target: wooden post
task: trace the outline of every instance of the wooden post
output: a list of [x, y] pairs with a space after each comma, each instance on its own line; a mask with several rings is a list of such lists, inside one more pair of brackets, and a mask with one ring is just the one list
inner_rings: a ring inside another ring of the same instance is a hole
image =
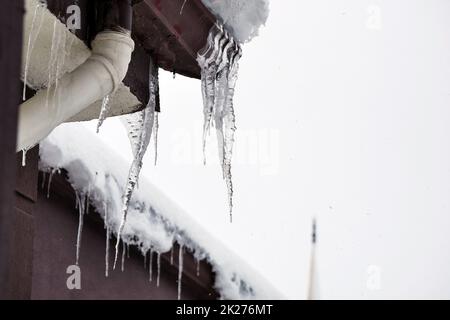
[[0, 299], [12, 298], [10, 276], [12, 267], [11, 260], [14, 231], [14, 199], [16, 158], [15, 149], [16, 145], [17, 111], [20, 100], [20, 75], [22, 44], [22, 27], [24, 11], [24, 5], [23, 0], [16, 0], [12, 1], [2, 1], [0, 13], [0, 97], [1, 104], [0, 109]]

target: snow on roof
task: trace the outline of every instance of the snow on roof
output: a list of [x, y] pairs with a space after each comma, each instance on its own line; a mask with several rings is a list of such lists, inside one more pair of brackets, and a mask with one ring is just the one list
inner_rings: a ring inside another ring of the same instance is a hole
[[265, 24], [269, 14], [269, 0], [202, 0], [203, 3], [219, 20], [225, 26], [228, 31], [232, 33], [235, 39], [242, 43], [248, 42], [254, 37], [258, 35], [258, 32], [261, 26]]
[[[223, 299], [279, 299], [283, 297], [268, 281], [260, 276], [243, 261], [214, 238], [191, 217], [153, 185], [145, 177], [141, 177], [139, 184], [133, 195], [127, 220], [123, 233], [123, 239], [126, 243], [139, 246], [143, 253], [151, 249], [161, 253], [169, 251], [175, 241], [190, 249], [197, 259], [206, 259], [211, 264], [216, 275], [215, 288]], [[40, 144], [40, 169], [47, 172], [64, 169], [68, 172], [69, 182], [79, 195], [88, 195], [91, 203], [103, 218], [113, 232], [117, 233], [121, 218], [122, 193], [126, 183], [129, 165], [123, 158], [108, 147], [81, 123], [73, 123], [60, 125]]]

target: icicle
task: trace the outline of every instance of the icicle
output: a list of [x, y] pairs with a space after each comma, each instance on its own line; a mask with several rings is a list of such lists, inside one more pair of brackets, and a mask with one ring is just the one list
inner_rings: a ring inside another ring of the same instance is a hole
[[155, 147], [154, 154], [154, 163], [155, 167], [157, 165], [158, 151], [158, 140], [159, 122], [159, 113], [157, 112], [155, 112], [154, 125], [154, 134], [153, 132], [154, 140], [154, 149]]
[[26, 156], [28, 149], [23, 149], [22, 152], [22, 167], [25, 167], [26, 165]]
[[161, 264], [161, 256], [160, 252], [157, 252], [157, 281], [156, 279], [157, 283], [157, 287], [159, 287], [160, 279], [160, 275], [161, 267], [160, 262]]
[[200, 275], [200, 260], [198, 257], [196, 260], [197, 265], [196, 266], [196, 274], [198, 278]]
[[215, 25], [210, 31], [205, 48], [199, 52], [197, 60], [201, 69], [201, 76], [202, 92], [204, 108], [203, 144], [204, 162], [206, 163], [205, 151], [206, 145], [206, 138], [210, 130], [212, 118], [214, 121], [218, 142], [219, 151], [222, 167], [222, 174], [227, 186], [230, 218], [232, 222], [233, 196], [233, 188], [231, 170], [231, 164], [235, 130], [235, 116], [233, 103], [234, 91], [237, 79], [238, 67], [238, 63], [242, 53], [240, 45], [219, 25]]
[[180, 15], [182, 15], [183, 11], [184, 8], [187, 2], [187, 0], [184, 0], [184, 1], [181, 7], [180, 11]]
[[178, 300], [181, 300], [182, 279], [183, 267], [183, 246], [184, 245], [180, 244], [179, 249], [178, 268]]
[[105, 277], [108, 277], [109, 273], [109, 249], [110, 235], [110, 231], [109, 226], [108, 224], [106, 231], [106, 240], [105, 257]]
[[85, 203], [84, 194], [81, 195], [77, 194], [78, 201], [79, 217], [79, 223], [77, 235], [76, 252], [76, 265], [79, 265], [79, 259], [81, 244], [82, 236], [84, 209], [85, 211], [84, 205]]
[[32, 20], [27, 46], [27, 50], [25, 60], [24, 76], [23, 85], [23, 101], [27, 100], [26, 99], [26, 90], [28, 83], [28, 76], [30, 59], [37, 39], [39, 35], [43, 22], [44, 12], [47, 5], [47, 1], [43, 0], [37, 2], [37, 4], [35, 8]]
[[45, 187], [46, 177], [46, 172], [44, 171], [42, 171], [42, 179], [41, 188], [43, 191]]
[[149, 282], [152, 282], [153, 278], [153, 251], [154, 250], [150, 249], [149, 266]]
[[123, 242], [122, 253], [121, 269], [122, 272], [124, 272], [125, 256], [127, 247], [125, 243], [126, 242]]
[[146, 269], [147, 265], [147, 252], [145, 252], [144, 255], [144, 269]]
[[108, 209], [107, 202], [105, 201], [103, 202], [104, 218], [104, 228], [107, 229], [108, 227], [108, 213], [107, 215]]
[[85, 213], [88, 214], [89, 214], [90, 204], [89, 202], [90, 198], [90, 186], [89, 188], [85, 198]]
[[96, 132], [99, 133], [100, 128], [108, 115], [110, 111], [110, 97], [111, 96], [107, 95], [103, 98], [100, 114], [98, 120]]
[[174, 247], [172, 246], [170, 253], [170, 264], [172, 267], [174, 260]]
[[110, 230], [108, 222], [108, 217], [107, 202], [105, 202], [103, 203], [104, 209], [104, 227], [106, 227], [106, 237], [105, 256], [105, 277], [108, 277], [109, 271], [109, 254], [110, 234]]
[[55, 171], [56, 170], [52, 169], [49, 174], [49, 176], [47, 188], [47, 200], [50, 196], [50, 190], [53, 176], [55, 172]]
[[[125, 116], [125, 122], [124, 123], [127, 128], [133, 152], [134, 159], [130, 169], [123, 198], [122, 209], [122, 218], [117, 235], [119, 239], [124, 228], [128, 212], [129, 203], [130, 203], [133, 192], [138, 181], [140, 172], [143, 164], [143, 159], [150, 141], [153, 129], [157, 95], [157, 81], [158, 83], [157, 72], [158, 68], [152, 59], [149, 68], [149, 101], [146, 107], [143, 111], [133, 114]], [[118, 255], [118, 242], [116, 242], [116, 251], [114, 263], [114, 269], [116, 264]]]
[[216, 29], [210, 30], [207, 40], [207, 44], [205, 48], [199, 52], [197, 60], [201, 69], [201, 82], [204, 110], [203, 141], [203, 148], [204, 162], [206, 165], [206, 157], [205, 153], [206, 143], [206, 138], [210, 128], [213, 111], [214, 101], [214, 94], [216, 66], [216, 60], [219, 55], [220, 48], [219, 43], [222, 37], [221, 32], [217, 32]]
[[130, 258], [129, 251], [130, 253], [129, 246], [127, 243], [127, 251], [126, 249], [127, 259], [129, 259]]

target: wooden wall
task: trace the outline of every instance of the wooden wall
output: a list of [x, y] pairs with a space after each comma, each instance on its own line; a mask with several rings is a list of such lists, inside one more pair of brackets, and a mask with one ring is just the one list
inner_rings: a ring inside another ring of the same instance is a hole
[[15, 218], [14, 205], [15, 173], [15, 159], [17, 112], [17, 107], [20, 102], [20, 79], [19, 81], [21, 59], [23, 4], [23, 0], [3, 1], [0, 13], [0, 114], [0, 298], [8, 298], [13, 296], [11, 278], [13, 253], [14, 254], [13, 242]]

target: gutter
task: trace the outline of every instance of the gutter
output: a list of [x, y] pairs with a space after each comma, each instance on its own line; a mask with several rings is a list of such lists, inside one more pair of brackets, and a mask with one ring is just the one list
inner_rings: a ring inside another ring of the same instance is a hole
[[26, 150], [31, 148], [44, 138], [61, 123], [65, 122], [107, 95], [114, 93], [119, 87], [127, 72], [134, 46], [134, 42], [131, 38], [132, 10], [131, 0], [109, 0], [98, 2], [99, 17], [97, 27], [100, 31], [92, 42], [92, 49], [91, 56], [82, 64], [70, 73], [66, 74], [58, 80], [58, 85], [41, 90], [34, 96], [19, 106], [19, 113], [18, 134], [16, 151]]

